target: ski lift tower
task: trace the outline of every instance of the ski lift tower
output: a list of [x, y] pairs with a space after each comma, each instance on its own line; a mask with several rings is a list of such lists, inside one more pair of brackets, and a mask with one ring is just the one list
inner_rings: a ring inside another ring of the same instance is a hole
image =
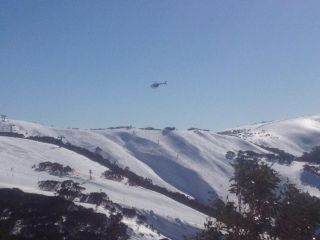
[[14, 126], [16, 126], [14, 124], [10, 124], [8, 125], [9, 127], [9, 132], [12, 133], [13, 133]]
[[3, 114], [1, 116], [1, 121], [4, 122], [7, 120], [7, 115]]

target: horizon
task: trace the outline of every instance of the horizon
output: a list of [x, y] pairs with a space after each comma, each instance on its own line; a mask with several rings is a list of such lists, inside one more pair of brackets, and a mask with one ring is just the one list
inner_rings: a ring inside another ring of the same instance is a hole
[[[66, 129], [72, 129], [89, 130], [104, 129], [121, 128], [125, 128], [129, 127], [135, 129], [151, 128], [153, 128], [156, 130], [162, 130], [167, 127], [173, 127], [177, 130], [187, 131], [191, 128], [193, 128], [204, 131], [209, 131], [215, 133], [231, 129], [235, 129], [248, 126], [253, 126], [257, 124], [264, 124], [276, 122], [280, 122], [290, 120], [304, 118], [312, 117], [316, 116], [320, 116], [320, 113], [316, 113], [312, 114], [308, 114], [304, 115], [281, 119], [264, 120], [256, 122], [246, 123], [243, 124], [238, 126], [230, 126], [226, 128], [222, 129], [217, 129], [217, 130], [203, 127], [191, 126], [187, 128], [179, 128], [175, 126], [171, 125], [159, 127], [149, 126], [137, 126], [131, 125], [99, 126], [94, 126], [86, 128], [84, 128], [76, 126], [62, 126], [50, 124], [43, 123], [38, 121], [30, 121], [23, 119], [18, 119], [5, 115], [7, 120], [20, 121], [29, 123], [38, 124], [47, 127]], [[0, 124], [1, 126], [1, 122], [0, 120]]]
[[[266, 2], [210, 1], [111, 1], [103, 2], [82, 0], [78, 1], [25, 1], [21, 2], [5, 0], [0, 3], [0, 77], [1, 81], [0, 96], [0, 114], [7, 114], [9, 118], [62, 127], [95, 128], [126, 125], [161, 128], [173, 126], [179, 129], [194, 127], [216, 131], [264, 121], [270, 121], [318, 114], [320, 97], [318, 90], [320, 86], [320, 28], [319, 1], [270, 1]], [[151, 82], [165, 82], [169, 83], [157, 89], [150, 89]]]

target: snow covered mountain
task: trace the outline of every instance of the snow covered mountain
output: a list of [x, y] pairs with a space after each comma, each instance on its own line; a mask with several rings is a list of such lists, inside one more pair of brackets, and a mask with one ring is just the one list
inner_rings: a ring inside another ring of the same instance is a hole
[[252, 143], [269, 147], [278, 148], [292, 154], [297, 156], [301, 156], [303, 152], [309, 152], [312, 148], [312, 147], [320, 145], [320, 115], [315, 115], [311, 116], [297, 118], [280, 121], [275, 121], [245, 126], [228, 130], [221, 133], [226, 135], [235, 136]]
[[[205, 204], [210, 197], [218, 197], [225, 199], [228, 194], [229, 180], [233, 173], [232, 162], [225, 157], [228, 151], [250, 150], [259, 153], [269, 152], [260, 146], [277, 148], [298, 156], [315, 146], [320, 145], [320, 115], [253, 125], [234, 129], [230, 129], [219, 134], [201, 130], [147, 129], [140, 129], [128, 127], [121, 128], [88, 130], [80, 129], [66, 129], [44, 126], [40, 124], [14, 120], [8, 120], [0, 123], [0, 132], [8, 132], [12, 131], [27, 136], [50, 136], [94, 152], [99, 148], [99, 154], [123, 168], [127, 167], [133, 172], [140, 176], [151, 179], [153, 183], [174, 192], [180, 192]], [[133, 219], [124, 219], [133, 230], [132, 238], [143, 239], [139, 234], [143, 233], [146, 239], [158, 239], [165, 237], [172, 239], [181, 239], [184, 234], [191, 234], [202, 227], [207, 216], [197, 211], [159, 193], [139, 187], [128, 185], [125, 180], [119, 182], [106, 179], [100, 176], [107, 168], [83, 156], [69, 150], [50, 144], [23, 139], [0, 136], [0, 187], [18, 187], [27, 192], [51, 194], [38, 189], [38, 181], [71, 179], [82, 183], [87, 192], [105, 192], [111, 200], [125, 207], [133, 207], [147, 216], [147, 221], [159, 231], [159, 235], [149, 228], [139, 226]], [[273, 167], [278, 171], [283, 179], [289, 178], [291, 182], [308, 191], [313, 195], [320, 197], [320, 177], [306, 175], [303, 167], [304, 163], [295, 161], [290, 165], [284, 165], [274, 162]], [[60, 177], [50, 175], [46, 172], [37, 172], [31, 167], [45, 161], [55, 162], [75, 168], [73, 175]], [[89, 180], [89, 168], [92, 172], [93, 179]]]
[[[64, 129], [43, 126], [38, 124], [12, 120], [10, 120], [10, 124], [14, 125], [14, 131], [29, 136], [50, 136], [56, 138], [63, 136], [63, 141], [69, 142], [74, 145], [93, 151], [98, 147], [102, 149], [101, 155], [115, 162], [122, 167], [128, 167], [134, 172], [141, 176], [152, 179], [153, 182], [170, 190], [183, 192], [206, 203], [213, 193], [225, 198], [229, 184], [229, 179], [233, 173], [233, 168], [225, 157], [227, 151], [251, 150], [257, 152], [264, 152], [264, 150], [255, 145], [236, 137], [220, 135], [204, 131], [191, 131], [149, 130], [130, 128], [96, 130]], [[4, 129], [9, 123], [2, 123]]]
[[[87, 193], [103, 191], [115, 202], [124, 206], [137, 209], [147, 216], [149, 222], [160, 230], [160, 235], [149, 229], [139, 226], [136, 222], [131, 219], [125, 219], [125, 223], [136, 230], [136, 234], [143, 233], [151, 239], [159, 239], [163, 236], [161, 232], [173, 239], [180, 239], [183, 234], [193, 234], [194, 230], [201, 227], [207, 216], [173, 200], [158, 193], [138, 187], [134, 187], [130, 186], [124, 182], [120, 182], [104, 179], [101, 175], [107, 168], [84, 157], [68, 150], [52, 145], [29, 140], [7, 137], [0, 137], [0, 188], [12, 188], [17, 187], [26, 192], [38, 193], [48, 195], [50, 192], [40, 190], [38, 187], [38, 181], [51, 180], [63, 181], [70, 179], [81, 183]], [[34, 166], [46, 161], [59, 163], [76, 170], [69, 176], [60, 177], [51, 175], [46, 172], [35, 171]], [[89, 168], [94, 174], [93, 180], [89, 180]], [[137, 239], [145, 239], [141, 237]]]

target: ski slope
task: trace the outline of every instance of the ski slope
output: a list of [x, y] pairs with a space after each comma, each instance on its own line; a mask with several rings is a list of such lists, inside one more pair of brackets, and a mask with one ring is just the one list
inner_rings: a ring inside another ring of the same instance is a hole
[[[151, 239], [159, 239], [164, 236], [173, 239], [182, 239], [183, 234], [192, 234], [197, 230], [202, 227], [207, 216], [158, 193], [138, 187], [130, 186], [122, 182], [113, 181], [102, 178], [101, 175], [107, 168], [84, 157], [68, 150], [52, 145], [29, 140], [7, 137], [0, 137], [0, 188], [19, 188], [24, 191], [49, 195], [52, 194], [38, 189], [38, 181], [47, 180], [54, 180], [61, 181], [69, 179], [81, 183], [86, 188], [85, 192], [105, 192], [111, 200], [125, 207], [133, 207], [144, 213], [152, 224], [163, 234], [159, 235], [142, 226], [139, 226], [131, 220], [125, 219], [126, 224], [137, 230], [135, 235], [139, 236], [139, 230]], [[64, 165], [68, 165], [76, 171], [69, 177], [59, 177], [50, 175], [46, 172], [39, 172], [31, 167], [45, 161], [56, 162]], [[89, 180], [89, 170], [91, 169], [93, 173], [93, 180]]]
[[[154, 183], [170, 190], [182, 192], [203, 202], [207, 202], [208, 198], [215, 197], [226, 198], [233, 173], [231, 162], [224, 157], [227, 151], [251, 150], [257, 152], [267, 152], [257, 145], [279, 148], [299, 157], [303, 152], [310, 151], [313, 146], [320, 145], [320, 115], [252, 125], [239, 128], [231, 129], [221, 134], [198, 130], [187, 131], [183, 130], [152, 130], [129, 128], [91, 130], [87, 129], [68, 129], [49, 127], [40, 124], [14, 120], [0, 122], [0, 132], [9, 132], [11, 124], [13, 131], [28, 136], [50, 136], [56, 138], [63, 136], [63, 141], [94, 151], [99, 146], [102, 150], [102, 155], [122, 167], [128, 167], [138, 175], [152, 179]], [[101, 174], [106, 168], [78, 154], [56, 146], [23, 139], [0, 137], [0, 187], [18, 187], [25, 191], [46, 194], [37, 188], [37, 181], [58, 178], [42, 172], [36, 172], [30, 167], [40, 162], [47, 161], [56, 162], [70, 166], [76, 170], [73, 180], [84, 182], [88, 192], [104, 190], [111, 200], [125, 206], [137, 208], [147, 216], [149, 222], [158, 228], [163, 236], [173, 239], [181, 239], [183, 234], [192, 233], [203, 226], [206, 216], [202, 214], [160, 194], [138, 187], [133, 187], [121, 182], [112, 181], [101, 178]], [[283, 181], [288, 179], [302, 189], [315, 196], [320, 197], [320, 178], [306, 173], [303, 169], [304, 163], [294, 162], [290, 165], [273, 164], [273, 168], [279, 172]], [[128, 224], [134, 229], [133, 238], [140, 239], [138, 230], [152, 235], [149, 230], [139, 226], [127, 219]], [[88, 181], [90, 168], [94, 175], [93, 181]], [[156, 235], [149, 239], [157, 239]]]
[[312, 147], [320, 145], [320, 115], [312, 115], [314, 116], [309, 116], [292, 119], [285, 120], [281, 121], [274, 121], [266, 123], [245, 126], [237, 128], [231, 129], [224, 133], [231, 135], [239, 137], [244, 140], [260, 145], [281, 149], [287, 152], [297, 156], [301, 156], [303, 152], [309, 152]]
[[115, 162], [122, 167], [129, 167], [132, 171], [141, 176], [149, 178], [156, 184], [164, 187], [172, 191], [179, 191], [191, 196], [201, 201], [206, 203], [209, 198], [218, 196], [224, 198], [227, 196], [230, 183], [229, 180], [233, 173], [233, 168], [225, 157], [227, 151], [251, 150], [257, 152], [263, 152], [266, 151], [253, 144], [233, 136], [225, 136], [209, 132], [196, 130], [194, 131], [172, 131], [132, 129], [113, 129], [97, 130], [63, 129], [43, 126], [39, 124], [30, 123], [21, 121], [9, 120], [9, 122], [1, 123], [2, 128], [9, 124], [13, 124], [15, 132], [21, 133], [27, 136], [49, 136], [53, 137], [64, 136], [64, 140], [78, 146], [94, 151], [97, 146], [103, 150], [102, 155], [110, 160]]

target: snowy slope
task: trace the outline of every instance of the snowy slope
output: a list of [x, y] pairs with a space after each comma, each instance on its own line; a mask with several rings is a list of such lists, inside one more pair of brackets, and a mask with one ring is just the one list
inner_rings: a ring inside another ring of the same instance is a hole
[[303, 167], [305, 163], [303, 162], [299, 162], [295, 161], [290, 165], [286, 165], [275, 163], [272, 167], [279, 173], [281, 178], [283, 182], [286, 182], [288, 178], [290, 182], [297, 185], [299, 188], [313, 196], [320, 198], [320, 177], [310, 173], [306, 172]]
[[309, 152], [313, 146], [320, 145], [320, 115], [313, 115], [315, 116], [310, 116], [280, 121], [276, 121], [265, 123], [245, 126], [233, 129], [227, 130], [224, 134], [232, 135], [253, 143], [270, 147], [278, 148], [297, 156], [301, 156], [302, 152]]
[[[55, 137], [64, 136], [64, 140], [93, 152], [99, 146], [102, 150], [102, 155], [115, 162], [122, 167], [128, 167], [138, 175], [152, 179], [153, 182], [170, 190], [183, 192], [204, 202], [212, 195], [224, 198], [228, 195], [229, 180], [233, 173], [233, 168], [225, 157], [227, 151], [249, 150], [257, 152], [267, 152], [256, 145], [258, 144], [278, 148], [298, 156], [305, 151], [309, 151], [313, 146], [320, 145], [320, 115], [309, 117], [252, 125], [236, 129], [232, 129], [222, 135], [200, 130], [188, 131], [147, 130], [130, 128], [95, 130], [71, 129], [64, 129], [44, 126], [39, 124], [13, 120], [5, 122], [0, 122], [0, 132], [10, 131], [10, 125], [13, 124], [13, 131], [28, 136], [48, 136]], [[31, 166], [42, 161], [58, 162], [76, 169], [76, 175], [72, 178], [84, 183], [88, 191], [105, 191], [113, 201], [125, 206], [135, 207], [146, 214], [149, 221], [159, 228], [164, 235], [173, 239], [181, 239], [182, 234], [194, 232], [197, 228], [201, 227], [206, 217], [202, 214], [170, 199], [162, 195], [142, 188], [132, 187], [122, 183], [102, 179], [100, 175], [106, 168], [75, 153], [53, 145], [40, 143], [28, 140], [5, 137], [0, 137], [0, 164], [5, 167], [0, 169], [0, 187], [19, 187], [26, 191], [38, 192], [37, 183], [41, 179], [57, 179], [45, 173], [35, 172]], [[295, 162], [289, 166], [277, 164], [272, 165], [280, 174], [283, 180], [287, 178], [301, 188], [308, 191], [313, 195], [320, 197], [320, 178], [308, 175], [303, 169], [303, 163]], [[87, 181], [89, 173], [88, 169], [92, 170], [95, 176], [94, 181]], [[131, 223], [132, 228], [139, 228], [135, 224]], [[140, 231], [150, 231], [139, 227]]]
[[[146, 214], [149, 220], [164, 235], [158, 235], [151, 231], [138, 225], [133, 223], [128, 218], [124, 221], [137, 231], [154, 235], [149, 239], [158, 239], [164, 236], [174, 239], [181, 239], [183, 234], [193, 233], [196, 229], [201, 228], [206, 218], [206, 216], [169, 198], [155, 192], [138, 187], [133, 187], [124, 183], [103, 179], [101, 175], [107, 168], [71, 151], [49, 144], [41, 143], [29, 140], [7, 137], [0, 137], [0, 187], [10, 188], [17, 187], [27, 192], [49, 194], [38, 189], [37, 182], [43, 180], [53, 180], [62, 181], [67, 179], [71, 179], [80, 183], [85, 187], [87, 192], [96, 192], [103, 191], [109, 196], [111, 200], [123, 206], [134, 207]], [[65, 166], [68, 165], [75, 169], [75, 173], [68, 177], [59, 178], [48, 174], [49, 173], [35, 171], [32, 166], [45, 161], [57, 162]], [[88, 181], [90, 168], [93, 172], [94, 180]]]
[[5, 128], [9, 123], [14, 125], [14, 130], [25, 135], [40, 136], [49, 136], [56, 137], [63, 135], [66, 141], [78, 146], [86, 148], [92, 151], [99, 146], [103, 151], [103, 155], [123, 167], [128, 167], [134, 172], [141, 176], [152, 179], [154, 183], [173, 191], [181, 191], [204, 202], [213, 196], [219, 196], [225, 198], [228, 192], [229, 184], [229, 180], [233, 173], [233, 169], [229, 162], [225, 157], [226, 151], [250, 150], [258, 152], [264, 151], [255, 145], [236, 137], [220, 135], [204, 131], [172, 131], [129, 129], [83, 130], [75, 129], [62, 129], [47, 127], [37, 124], [19, 121], [9, 120], [9, 122], [1, 123], [0, 127]]

